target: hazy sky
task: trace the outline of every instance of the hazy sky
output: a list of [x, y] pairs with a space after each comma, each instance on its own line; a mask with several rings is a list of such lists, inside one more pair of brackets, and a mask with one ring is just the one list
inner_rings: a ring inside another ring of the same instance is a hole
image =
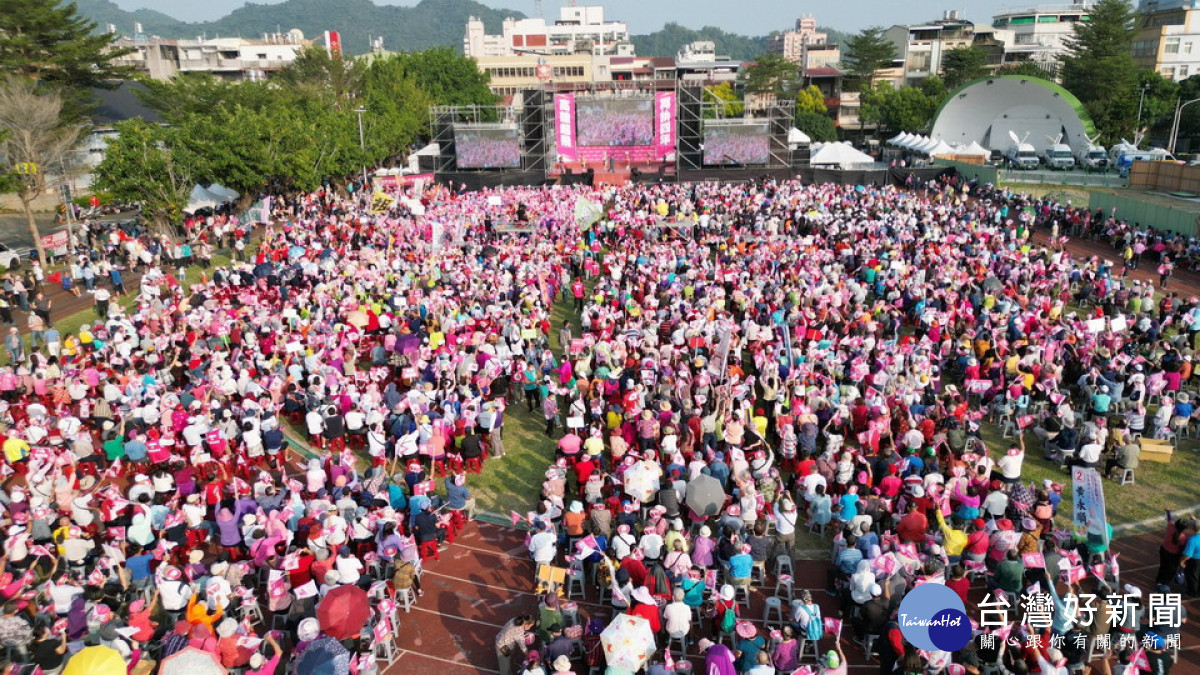
[[[944, 6], [936, 2], [897, 2], [893, 0], [852, 0], [831, 5], [815, 2], [792, 2], [785, 0], [609, 0], [592, 4], [603, 4], [610, 19], [626, 21], [634, 34], [655, 31], [670, 20], [696, 29], [703, 25], [715, 25], [732, 32], [755, 35], [789, 27], [795, 19], [806, 13], [814, 15], [820, 24], [847, 31], [854, 31], [870, 25], [890, 25], [898, 23], [914, 23], [939, 18], [945, 9], [959, 9], [965, 13], [965, 17], [978, 23], [990, 23], [992, 14], [999, 8], [1036, 5], [1035, 1], [1003, 0], [947, 0], [959, 3]], [[244, 4], [244, 0], [210, 0], [200, 3], [189, 0], [114, 0], [118, 5], [129, 10], [145, 7], [157, 10], [182, 20], [193, 21], [215, 19]], [[481, 0], [486, 5], [516, 10], [532, 16], [534, 0]], [[545, 18], [549, 20], [556, 17], [561, 0], [543, 0]], [[373, 0], [378, 4], [413, 5], [417, 0]], [[1068, 4], [1071, 0], [1060, 0], [1048, 4]], [[257, 0], [257, 4], [272, 4], [272, 0]], [[588, 4], [586, 0], [579, 0], [579, 4]]]

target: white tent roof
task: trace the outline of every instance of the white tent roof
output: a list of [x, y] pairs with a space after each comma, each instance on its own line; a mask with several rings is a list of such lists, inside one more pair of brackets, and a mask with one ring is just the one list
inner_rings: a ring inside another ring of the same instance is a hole
[[810, 165], [834, 165], [842, 167], [874, 163], [874, 158], [852, 147], [849, 143], [838, 142], [823, 145], [810, 159]]
[[893, 145], [902, 145], [904, 141], [909, 138], [909, 134], [906, 132], [901, 132], [901, 133], [892, 138], [887, 141], [888, 144]]
[[806, 144], [811, 142], [811, 138], [802, 131], [795, 127], [791, 127], [788, 133], [788, 144]]
[[930, 140], [926, 137], [918, 134], [914, 134], [904, 143], [903, 147], [910, 149], [915, 149]]
[[913, 145], [910, 149], [919, 153], [926, 154], [928, 150], [936, 146], [937, 142], [932, 139], [923, 137], [921, 141]]
[[189, 197], [188, 204], [183, 210], [189, 214], [207, 208], [212, 209], [222, 204], [236, 200], [240, 195], [235, 191], [218, 184], [212, 184], [206, 188], [200, 185], [195, 185]]
[[440, 154], [440, 146], [436, 143], [430, 143], [412, 154], [420, 156], [436, 156]]
[[986, 148], [985, 148], [976, 141], [973, 141], [963, 149], [959, 154], [969, 155], [986, 156], [984, 157], [990, 156], [991, 152]]
[[931, 157], [936, 156], [955, 154], [955, 149], [944, 141], [938, 140], [933, 148], [931, 148], [926, 151]]

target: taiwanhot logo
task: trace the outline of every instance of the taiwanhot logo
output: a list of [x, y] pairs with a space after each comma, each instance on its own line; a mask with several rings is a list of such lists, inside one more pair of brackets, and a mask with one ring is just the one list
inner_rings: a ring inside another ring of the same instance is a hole
[[909, 590], [904, 597], [898, 610], [898, 620], [901, 631], [906, 640], [918, 648], [930, 651], [940, 651], [954, 652], [964, 648], [971, 639], [972, 627], [961, 599], [956, 592], [944, 585], [933, 583], [927, 583]]

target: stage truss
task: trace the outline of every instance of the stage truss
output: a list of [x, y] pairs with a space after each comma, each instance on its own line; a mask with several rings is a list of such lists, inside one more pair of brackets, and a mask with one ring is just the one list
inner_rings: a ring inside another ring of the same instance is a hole
[[703, 164], [704, 123], [709, 120], [732, 120], [743, 119], [764, 121], [768, 122], [769, 144], [768, 164], [762, 168], [775, 169], [791, 167], [792, 155], [788, 142], [788, 133], [795, 118], [795, 104], [793, 100], [772, 99], [744, 108], [744, 114], [739, 116], [727, 116], [723, 114], [728, 103], [704, 100], [704, 86], [685, 86], [682, 82], [677, 91], [677, 140], [676, 155], [680, 171], [698, 171], [716, 168]]

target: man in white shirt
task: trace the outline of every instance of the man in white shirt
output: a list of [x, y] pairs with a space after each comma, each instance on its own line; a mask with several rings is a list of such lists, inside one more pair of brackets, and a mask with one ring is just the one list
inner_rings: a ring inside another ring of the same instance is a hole
[[1024, 445], [1023, 438], [1019, 438], [1019, 446], [1010, 448], [1004, 457], [997, 461], [996, 466], [1000, 469], [1005, 482], [1012, 484], [1016, 483], [1020, 481], [1024, 456]]
[[692, 613], [690, 607], [683, 602], [685, 594], [682, 588], [676, 588], [673, 595], [674, 601], [666, 605], [663, 611], [664, 629], [670, 637], [677, 637], [688, 634], [690, 630]]
[[58, 578], [49, 585], [49, 594], [54, 606], [55, 613], [60, 616], [65, 616], [69, 610], [74, 598], [84, 592], [83, 588], [72, 580], [65, 572], [59, 574]]
[[363, 565], [359, 559], [351, 554], [351, 549], [347, 546], [342, 546], [339, 550], [339, 554], [335, 564], [336, 569], [339, 573], [342, 583], [346, 585], [352, 585], [357, 584], [361, 576], [361, 572]]
[[551, 564], [554, 560], [557, 554], [556, 537], [547, 525], [538, 533], [531, 538], [528, 548], [534, 561], [540, 564]]

